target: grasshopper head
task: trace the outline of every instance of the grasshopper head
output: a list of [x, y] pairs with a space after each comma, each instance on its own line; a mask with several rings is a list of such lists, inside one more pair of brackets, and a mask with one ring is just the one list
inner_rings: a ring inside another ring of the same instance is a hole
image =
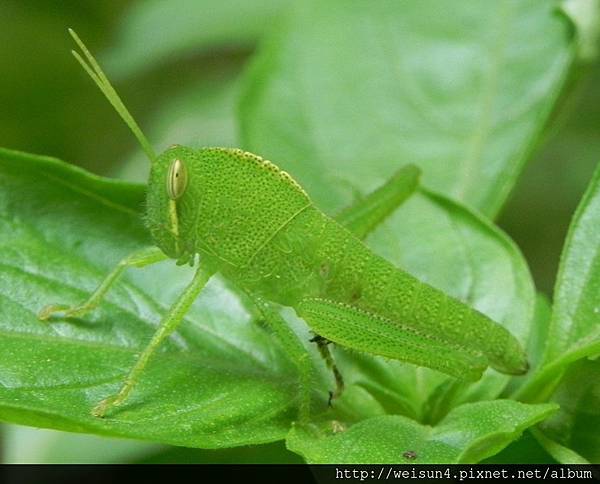
[[186, 263], [191, 261], [195, 252], [192, 234], [194, 221], [195, 205], [194, 195], [196, 190], [190, 188], [199, 185], [197, 165], [197, 155], [194, 150], [178, 145], [174, 145], [158, 156], [152, 165], [146, 199], [146, 222], [155, 243], [169, 257], [177, 259], [179, 263]]
[[204, 256], [215, 256], [219, 263], [227, 263], [239, 267], [244, 266], [261, 247], [283, 226], [300, 211], [309, 205], [308, 197], [291, 177], [271, 163], [257, 156], [238, 149], [220, 148], [191, 149], [181, 146], [173, 146], [157, 157], [152, 166], [147, 195], [147, 224], [157, 246], [169, 256], [183, 263], [190, 261], [197, 252]]

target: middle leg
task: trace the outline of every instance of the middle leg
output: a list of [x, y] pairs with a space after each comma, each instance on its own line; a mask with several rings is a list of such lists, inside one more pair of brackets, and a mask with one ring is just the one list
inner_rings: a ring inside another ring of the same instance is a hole
[[315, 343], [319, 351], [327, 366], [333, 373], [336, 385], [335, 391], [329, 391], [329, 396], [328, 405], [332, 406], [333, 399], [339, 398], [343, 392], [345, 386], [342, 374], [341, 374], [329, 349], [329, 345], [331, 341], [319, 335], [317, 335], [309, 340]]
[[262, 315], [265, 321], [278, 337], [284, 348], [296, 365], [300, 375], [300, 400], [299, 417], [300, 421], [307, 421], [310, 416], [310, 391], [313, 378], [313, 367], [310, 359], [310, 355], [299, 339], [283, 318], [279, 313], [274, 305], [263, 299], [255, 295], [247, 293]]

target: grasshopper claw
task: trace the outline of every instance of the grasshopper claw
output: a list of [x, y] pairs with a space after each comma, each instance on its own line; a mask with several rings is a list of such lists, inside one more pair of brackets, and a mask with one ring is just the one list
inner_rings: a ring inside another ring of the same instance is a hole
[[69, 307], [62, 305], [48, 305], [43, 308], [39, 311], [37, 316], [39, 320], [45, 321], [49, 320], [52, 316], [57, 315], [66, 315], [69, 311]]
[[90, 413], [95, 417], [100, 418], [104, 418], [107, 412], [113, 407], [117, 406], [121, 403], [116, 396], [110, 396], [100, 402], [92, 409]]

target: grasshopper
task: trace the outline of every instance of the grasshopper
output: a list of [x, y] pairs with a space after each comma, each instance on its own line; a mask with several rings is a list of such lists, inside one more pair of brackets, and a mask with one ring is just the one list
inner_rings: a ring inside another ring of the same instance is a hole
[[96, 307], [121, 273], [128, 267], [142, 267], [170, 258], [181, 264], [197, 264], [196, 272], [188, 286], [165, 314], [156, 332], [125, 378], [119, 391], [94, 406], [91, 414], [101, 417], [126, 401], [156, 349], [177, 328], [189, 308], [213, 275], [219, 273], [247, 295], [256, 306], [298, 368], [300, 383], [299, 419], [307, 419], [310, 413], [310, 386], [313, 369], [307, 350], [279, 313], [279, 306], [291, 306], [317, 335], [314, 340], [334, 373], [337, 384], [336, 397], [344, 384], [327, 346], [330, 341], [348, 348], [428, 367], [465, 380], [477, 380], [488, 366], [506, 374], [524, 374], [528, 368], [526, 356], [518, 341], [503, 327], [476, 310], [421, 281], [372, 252], [362, 240], [416, 189], [420, 170], [410, 165], [402, 168], [383, 186], [333, 219], [318, 209], [304, 190], [292, 177], [272, 163], [240, 149], [218, 148], [193, 149], [176, 145], [157, 155], [90, 52], [74, 31], [69, 31], [83, 54], [72, 52], [134, 134], [151, 162], [146, 204], [146, 225], [156, 246], [140, 250], [122, 260], [86, 301], [74, 307], [52, 305], [40, 310], [39, 318], [82, 316]]

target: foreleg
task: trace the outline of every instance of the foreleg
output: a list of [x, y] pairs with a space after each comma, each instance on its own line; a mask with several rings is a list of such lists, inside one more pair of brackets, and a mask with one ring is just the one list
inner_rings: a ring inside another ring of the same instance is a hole
[[139, 356], [135, 364], [126, 377], [118, 393], [103, 400], [92, 410], [92, 414], [98, 417], [102, 417], [111, 409], [122, 404], [130, 394], [151, 357], [160, 345], [179, 325], [196, 298], [213, 274], [200, 266], [197, 270], [191, 282], [186, 288], [183, 293], [171, 307], [163, 319], [153, 336], [150, 342]]
[[302, 421], [307, 421], [310, 415], [310, 391], [313, 378], [313, 367], [310, 359], [310, 355], [302, 343], [277, 310], [272, 304], [255, 295], [249, 294], [249, 296], [254, 302], [261, 313], [265, 321], [277, 336], [282, 344], [286, 352], [291, 358], [297, 367], [300, 377], [300, 396], [299, 419]]
[[105, 278], [94, 292], [90, 296], [87, 300], [76, 306], [72, 307], [61, 305], [50, 305], [43, 308], [38, 314], [39, 320], [47, 320], [53, 316], [67, 317], [78, 317], [82, 316], [96, 308], [109, 290], [117, 280], [124, 270], [129, 267], [134, 267], [139, 268], [159, 262], [168, 258], [161, 250], [155, 247], [141, 249], [133, 253], [121, 260], [118, 264]]

